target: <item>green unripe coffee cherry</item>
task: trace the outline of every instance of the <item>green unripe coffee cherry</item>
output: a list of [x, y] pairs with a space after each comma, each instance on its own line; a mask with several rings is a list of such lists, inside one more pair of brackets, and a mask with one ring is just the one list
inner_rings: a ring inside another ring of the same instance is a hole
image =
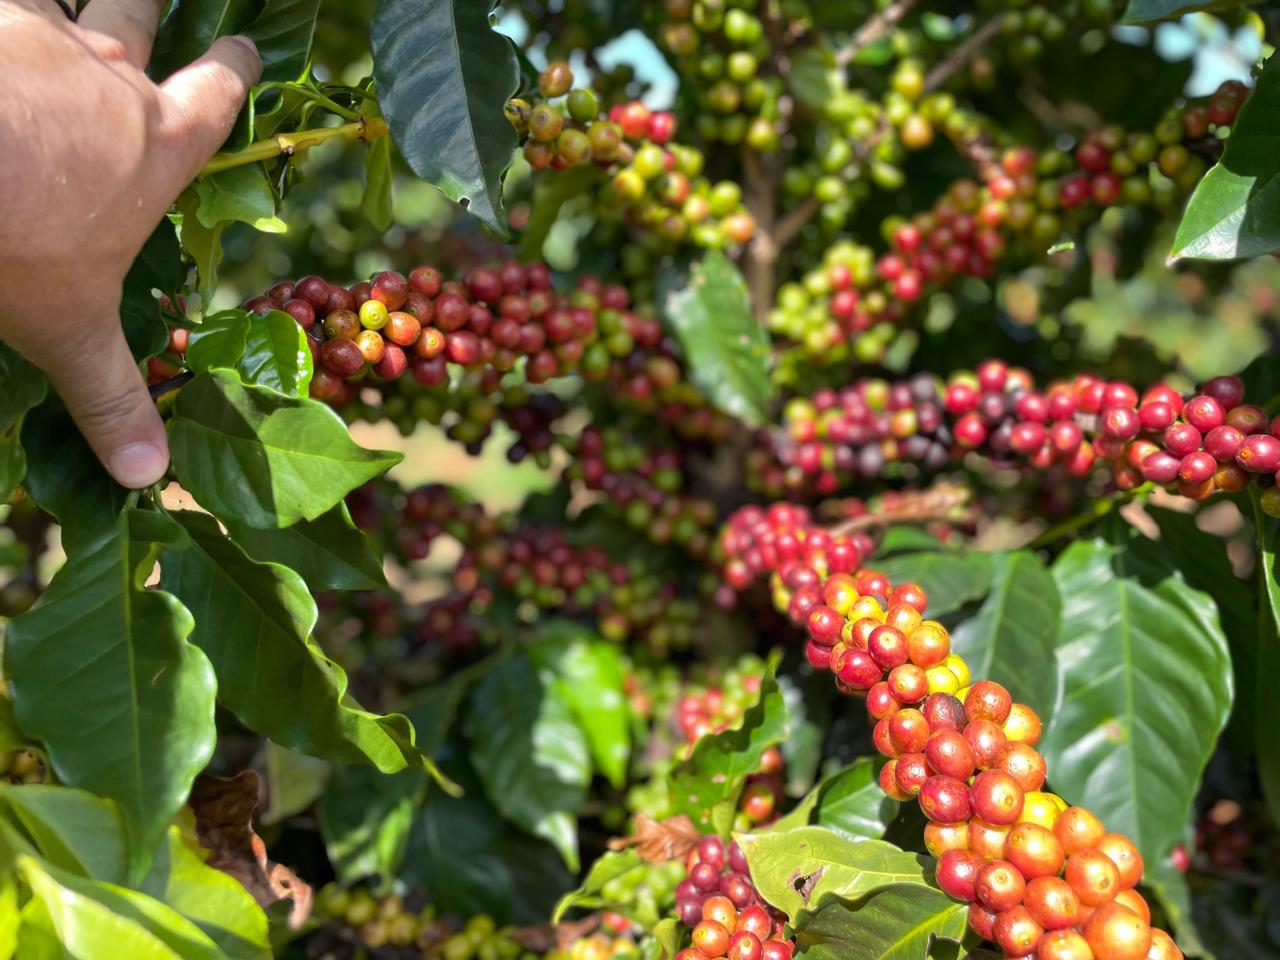
[[740, 206], [742, 199], [741, 190], [737, 183], [730, 181], [721, 181], [712, 188], [708, 198], [712, 214], [718, 217], [724, 217], [735, 211]]
[[360, 306], [359, 315], [362, 326], [369, 330], [381, 330], [388, 323], [389, 313], [385, 304], [378, 300], [367, 300]]
[[592, 149], [590, 140], [587, 134], [578, 129], [570, 128], [562, 131], [556, 140], [555, 148], [558, 156], [570, 166], [578, 166], [589, 162], [592, 157]]
[[570, 116], [577, 122], [584, 124], [596, 120], [599, 114], [599, 105], [595, 94], [590, 88], [577, 88], [570, 92], [567, 103]]
[[750, 52], [739, 50], [730, 54], [727, 60], [726, 66], [728, 78], [739, 84], [744, 84], [756, 78], [756, 74], [759, 66], [757, 59]]
[[529, 118], [529, 133], [536, 140], [543, 142], [549, 142], [556, 139], [563, 127], [564, 121], [564, 116], [557, 108], [543, 102], [534, 108]]
[[666, 171], [666, 155], [662, 148], [652, 143], [647, 143], [637, 151], [632, 168], [642, 177], [646, 180], [652, 180]]

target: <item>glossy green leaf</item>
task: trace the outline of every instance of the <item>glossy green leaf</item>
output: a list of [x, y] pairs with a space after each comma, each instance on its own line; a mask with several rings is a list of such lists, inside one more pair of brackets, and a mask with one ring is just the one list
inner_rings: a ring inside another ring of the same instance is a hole
[[367, 536], [355, 526], [344, 502], [313, 521], [303, 521], [281, 530], [261, 530], [234, 521], [227, 524], [229, 534], [250, 556], [259, 561], [277, 563], [290, 568], [301, 576], [312, 590], [374, 590], [386, 585], [381, 562]]
[[699, 739], [690, 758], [675, 768], [669, 780], [672, 815], [687, 814], [702, 831], [728, 835], [738, 799], [749, 775], [757, 771], [765, 751], [786, 739], [788, 722], [785, 701], [771, 672], [764, 678], [758, 702], [746, 711], [739, 727]]
[[254, 40], [263, 62], [262, 82], [289, 82], [303, 77], [307, 69], [321, 0], [266, 0], [258, 16], [240, 32]]
[[0, 692], [0, 751], [10, 751], [27, 748], [29, 742], [18, 729], [13, 714], [12, 703], [8, 696]]
[[148, 71], [155, 80], [161, 80], [200, 57], [218, 37], [239, 33], [251, 21], [256, 5], [252, 0], [184, 0], [173, 6], [158, 30]]
[[111, 802], [84, 791], [60, 786], [29, 784], [18, 787], [0, 784], [0, 807], [33, 843], [43, 858], [55, 867], [86, 877], [113, 883], [123, 883], [126, 875], [126, 851], [122, 823]]
[[928, 616], [936, 618], [958, 610], [966, 604], [987, 596], [993, 586], [993, 555], [974, 551], [962, 553], [936, 550], [923, 552], [900, 554], [881, 560], [873, 560], [871, 566], [886, 574], [894, 584], [913, 582], [924, 588], [928, 599]]
[[365, 148], [365, 184], [362, 202], [362, 211], [371, 224], [380, 231], [384, 231], [392, 224], [393, 210], [392, 185], [394, 176], [392, 140], [384, 136], [373, 141]]
[[1254, 659], [1244, 667], [1253, 666], [1252, 679], [1247, 673], [1242, 679], [1241, 686], [1253, 685], [1251, 700], [1255, 703], [1252, 712], [1246, 716], [1254, 731], [1258, 770], [1264, 796], [1274, 816], [1280, 816], [1280, 744], [1272, 732], [1278, 727], [1268, 725], [1280, 724], [1280, 702], [1274, 695], [1272, 678], [1280, 671], [1280, 583], [1277, 579], [1277, 545], [1280, 541], [1280, 523], [1262, 513], [1257, 494], [1254, 490], [1251, 494], [1258, 550], [1260, 591], [1266, 606], [1259, 616]]
[[822, 826], [852, 839], [879, 839], [883, 837], [889, 824], [898, 813], [899, 804], [887, 798], [879, 785], [877, 764], [872, 758], [862, 757], [849, 766], [826, 777], [810, 791], [794, 810], [775, 824], [772, 829], [785, 830], [808, 825]]
[[265, 745], [263, 763], [267, 786], [267, 807], [259, 811], [259, 820], [265, 825], [276, 825], [307, 810], [322, 796], [334, 766], [326, 761], [291, 750], [268, 740]]
[[853, 899], [892, 884], [927, 884], [932, 872], [932, 861], [927, 857], [900, 849], [881, 840], [852, 840], [825, 827], [805, 826], [790, 830], [738, 835], [737, 839], [747, 858], [753, 882], [765, 900], [794, 919], [804, 908], [819, 905], [825, 896], [833, 895]]
[[126, 339], [135, 358], [141, 359], [155, 355], [164, 350], [168, 342], [168, 330], [162, 318], [155, 290], [174, 295], [181, 288], [186, 272], [173, 224], [166, 217], [155, 229], [134, 261], [123, 283], [120, 316]]
[[568, 911], [575, 908], [596, 909], [621, 906], [625, 911], [625, 905], [612, 905], [601, 895], [605, 885], [627, 875], [648, 872], [649, 867], [634, 850], [627, 850], [606, 852], [593, 864], [580, 885], [560, 899], [552, 916], [552, 924], [559, 924]]
[[1201, 11], [1227, 10], [1241, 6], [1241, 0], [1196, 0], [1192, 3], [1185, 0], [1130, 0], [1121, 22], [1129, 24], [1145, 23], [1178, 17], [1190, 12]]
[[803, 912], [794, 923], [797, 946], [808, 960], [923, 960], [939, 940], [961, 942], [967, 927], [967, 905], [957, 903], [932, 887], [914, 884], [894, 884], [879, 889], [854, 902], [832, 897], [818, 904], [815, 910]]
[[717, 408], [750, 424], [762, 424], [771, 396], [769, 335], [753, 315], [746, 285], [736, 266], [720, 251], [711, 251], [692, 267], [682, 288], [668, 290], [660, 305], [664, 319], [681, 346], [691, 378]]
[[416, 812], [426, 794], [429, 781], [417, 771], [409, 770], [394, 774], [384, 774], [371, 767], [336, 767], [317, 808], [317, 815], [327, 854], [340, 882], [351, 883], [366, 878], [392, 879], [403, 860]]
[[10, 623], [4, 651], [5, 674], [10, 680], [16, 718], [22, 731], [44, 742], [52, 769], [60, 781], [115, 800], [126, 824], [132, 876], [141, 876], [164, 827], [185, 801], [194, 777], [207, 763], [214, 747], [214, 673], [205, 655], [186, 640], [193, 627], [191, 615], [171, 593], [143, 588], [162, 550], [181, 543], [182, 529], [164, 514], [129, 510], [98, 540], [76, 552], [54, 577], [38, 605]]
[[208, 316], [200, 323], [191, 329], [185, 359], [192, 372], [201, 373], [218, 367], [235, 368], [244, 355], [250, 328], [250, 316], [245, 310], [233, 309]]
[[332, 509], [347, 492], [387, 470], [401, 459], [400, 454], [366, 450], [352, 441], [344, 424], [332, 410], [319, 402], [286, 396], [266, 388], [244, 384], [230, 371], [216, 370], [200, 374], [180, 391], [169, 425], [172, 465], [181, 482], [203, 507], [222, 517], [261, 528], [286, 527], [300, 520], [313, 520]]
[[491, 0], [381, 0], [372, 24], [371, 39], [379, 105], [390, 126], [397, 147], [412, 170], [499, 233], [507, 232], [501, 180], [517, 145], [516, 132], [502, 111], [506, 102], [519, 88], [519, 70], [511, 40], [492, 31], [489, 20]]
[[952, 630], [952, 649], [965, 659], [974, 678], [986, 678], [1004, 684], [1018, 701], [1032, 705], [1046, 725], [1050, 720], [1059, 696], [1059, 680], [1055, 666], [1055, 649], [1062, 603], [1054, 579], [1035, 554], [1029, 551], [991, 555], [992, 591], [977, 613]]
[[47, 911], [58, 938], [73, 958], [128, 957], [132, 960], [218, 960], [223, 956], [214, 942], [192, 923], [160, 902], [120, 886], [84, 879], [41, 864], [33, 858], [24, 854], [17, 857], [16, 866], [19, 875]]
[[1251, 402], [1263, 407], [1270, 414], [1280, 413], [1280, 357], [1270, 351], [1258, 357], [1238, 374], [1245, 384], [1245, 396], [1249, 397]]
[[1054, 790], [1069, 800], [1087, 802], [1111, 830], [1129, 835], [1149, 862], [1163, 857], [1176, 840], [1189, 814], [1201, 775], [1230, 710], [1233, 686], [1229, 653], [1212, 599], [1186, 585], [1160, 550], [1125, 524], [1113, 524], [1114, 543], [1099, 539], [1074, 542], [1056, 561], [1052, 572], [1064, 604], [1057, 650], [1064, 695], [1041, 744]]
[[310, 635], [316, 619], [316, 604], [299, 575], [279, 565], [258, 563], [221, 533], [215, 520], [207, 515], [184, 511], [173, 514], [187, 535], [163, 557], [161, 584], [188, 603], [197, 623], [191, 639], [206, 652], [219, 678], [219, 700], [248, 727], [291, 749], [341, 762], [370, 764], [389, 774], [410, 767], [434, 773], [434, 765], [414, 746], [414, 730], [407, 718], [399, 714], [379, 715], [362, 709], [347, 693], [347, 673], [326, 657]]
[[285, 394], [307, 398], [314, 368], [313, 360], [307, 341], [307, 334], [289, 315], [280, 311], [273, 311], [265, 315], [252, 317], [248, 330], [244, 353], [238, 366], [244, 382], [270, 388]]
[[140, 891], [165, 904], [195, 924], [231, 960], [268, 960], [272, 956], [267, 916], [244, 887], [230, 875], [207, 865], [200, 854], [189, 845], [178, 828], [171, 826], [159, 847], [150, 871], [139, 887]]
[[502, 661], [480, 680], [472, 692], [465, 723], [472, 745], [472, 758], [490, 800], [501, 813], [522, 828], [549, 841], [559, 852], [566, 865], [576, 872], [578, 864], [576, 810], [585, 797], [591, 773], [590, 750], [585, 736], [574, 720], [572, 710], [555, 685], [545, 684], [530, 659], [522, 653]]
[[535, 663], [548, 672], [559, 697], [567, 704], [586, 737], [596, 768], [616, 787], [621, 788], [625, 783], [630, 750], [630, 715], [624, 688], [624, 666], [619, 648], [572, 621], [552, 621], [539, 628], [537, 641], [530, 651]]
[[201, 225], [207, 229], [212, 229], [227, 221], [247, 223], [260, 231], [268, 233], [284, 233], [287, 226], [276, 215], [276, 198], [264, 169], [259, 165], [245, 165], [210, 174], [195, 181], [194, 187], [198, 201], [196, 215]]
[[1266, 65], [1251, 96], [1243, 104], [1220, 161], [1204, 176], [1190, 199], [1177, 232], [1170, 257], [1218, 260], [1261, 256], [1280, 249], [1280, 66], [1274, 56]]
[[176, 200], [176, 207], [181, 219], [179, 235], [182, 248], [190, 257], [196, 267], [197, 275], [196, 289], [204, 305], [210, 304], [217, 286], [218, 274], [222, 258], [221, 238], [227, 224], [222, 222], [212, 228], [207, 228], [199, 221], [197, 210], [199, 201], [195, 189], [189, 188]]
[[58, 397], [51, 394], [28, 414], [23, 424], [22, 441], [28, 460], [25, 488], [37, 504], [59, 521], [63, 548], [70, 555], [96, 537], [118, 517], [128, 499], [128, 491], [116, 484], [95, 456]]
[[6, 344], [0, 343], [0, 500], [7, 500], [14, 488], [23, 481], [27, 470], [27, 457], [21, 441], [22, 426], [27, 413], [44, 399], [47, 391], [47, 381], [38, 369]]

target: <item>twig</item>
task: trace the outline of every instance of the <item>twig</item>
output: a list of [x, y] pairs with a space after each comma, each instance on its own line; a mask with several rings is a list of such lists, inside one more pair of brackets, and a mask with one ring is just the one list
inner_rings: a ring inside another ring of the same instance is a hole
[[851, 64], [860, 52], [878, 40], [910, 12], [915, 5], [916, 0], [898, 0], [865, 22], [854, 35], [849, 44], [836, 52], [834, 59], [837, 66], [843, 68]]
[[773, 303], [776, 278], [776, 263], [779, 247], [774, 238], [777, 188], [779, 177], [776, 155], [763, 156], [748, 147], [743, 147], [743, 170], [744, 202], [755, 221], [755, 232], [746, 249], [743, 270], [754, 314], [759, 322], [763, 324]]
[[926, 76], [924, 83], [924, 92], [934, 91], [944, 84], [974, 56], [980, 49], [988, 44], [1000, 32], [1001, 26], [999, 17], [993, 17], [980, 27], [946, 57], [935, 65]]
[[952, 523], [967, 523], [977, 520], [978, 514], [965, 504], [971, 499], [971, 491], [967, 487], [945, 482], [939, 482], [929, 489], [912, 494], [904, 494], [901, 502], [893, 508], [846, 519], [827, 528], [832, 536], [843, 536], [864, 529], [901, 524], [920, 525], [935, 521], [946, 521]]
[[338, 126], [296, 131], [275, 136], [253, 144], [241, 150], [215, 154], [198, 174], [202, 177], [225, 170], [281, 156], [291, 156], [332, 139], [359, 140], [370, 142], [388, 134], [389, 130], [385, 121], [379, 118], [370, 117]]

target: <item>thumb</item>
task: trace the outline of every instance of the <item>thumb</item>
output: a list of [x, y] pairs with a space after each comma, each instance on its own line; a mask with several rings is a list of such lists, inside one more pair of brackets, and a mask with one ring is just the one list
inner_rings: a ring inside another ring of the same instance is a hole
[[251, 87], [258, 81], [262, 71], [262, 62], [253, 41], [244, 36], [227, 36], [218, 39], [202, 57], [171, 76], [161, 84], [161, 131], [172, 147], [163, 153], [169, 185], [174, 195], [193, 179], [207, 160], [228, 138]]
[[127, 344], [118, 320], [84, 327], [89, 335], [80, 341], [79, 348], [54, 358], [41, 358], [45, 372], [100, 461], [119, 484], [131, 488], [143, 488], [159, 481], [167, 468], [169, 457], [165, 429]]

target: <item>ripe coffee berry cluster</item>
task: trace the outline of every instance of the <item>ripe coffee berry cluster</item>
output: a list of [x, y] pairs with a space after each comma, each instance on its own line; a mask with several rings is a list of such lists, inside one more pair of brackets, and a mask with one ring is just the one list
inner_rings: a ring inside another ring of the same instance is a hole
[[569, 470], [569, 477], [582, 481], [586, 489], [602, 492], [631, 528], [641, 532], [656, 544], [674, 543], [685, 548], [694, 556], [703, 556], [709, 546], [716, 515], [714, 506], [710, 501], [682, 493], [685, 482], [680, 452], [673, 448], [643, 446], [620, 429], [591, 427], [584, 429], [576, 442], [567, 440], [577, 457]]
[[735, 841], [726, 845], [717, 836], [703, 838], [686, 859], [686, 878], [676, 887], [676, 911], [681, 922], [692, 929], [692, 946], [677, 954], [677, 960], [715, 960], [724, 956], [734, 960], [791, 960], [795, 944], [784, 937], [781, 919], [764, 905], [751, 881], [746, 859]]
[[[496, 268], [477, 268], [466, 273], [461, 280], [447, 280], [433, 267], [423, 266], [406, 276], [390, 270], [346, 289], [314, 276], [278, 283], [266, 294], [247, 301], [244, 308], [260, 314], [279, 309], [292, 316], [307, 333], [317, 368], [310, 387], [312, 396], [340, 406], [352, 401], [356, 382], [367, 378], [375, 384], [398, 380], [407, 372], [423, 387], [440, 387], [449, 379], [449, 364], [488, 375], [487, 393], [497, 389], [500, 376], [523, 362], [526, 380], [536, 384], [580, 368], [590, 347], [598, 341], [597, 314], [602, 308], [625, 312], [630, 300], [625, 290], [587, 277], [571, 295], [555, 293], [547, 266], [509, 261]], [[608, 365], [607, 351], [600, 346], [600, 374]]]
[[968, 665], [951, 651], [950, 634], [940, 623], [924, 619], [928, 600], [918, 585], [893, 586], [882, 576], [866, 571], [820, 569], [825, 558], [809, 542], [822, 536], [795, 507], [775, 504], [766, 511], [748, 507], [731, 520], [721, 540], [729, 556], [743, 545], [743, 530], [752, 533], [747, 549], [761, 552], [760, 566], [772, 574], [776, 607], [807, 630], [806, 656], [815, 668], [831, 670], [841, 691], [863, 697], [874, 726], [873, 742], [887, 759], [879, 780], [888, 797], [902, 801], [915, 797], [929, 822], [925, 834], [926, 847], [938, 858], [937, 880], [943, 891], [969, 905], [969, 924], [980, 936], [997, 944], [1008, 958], [1036, 957], [1040, 960], [1166, 960], [1183, 956], [1167, 933], [1150, 927], [1150, 909], [1135, 888], [1143, 875], [1143, 858], [1130, 840], [1107, 832], [1096, 816], [1045, 791], [1047, 764], [1034, 746], [1041, 734], [1041, 722], [1032, 708], [1015, 702], [1006, 688], [989, 681], [970, 682]]
[[1218, 491], [1237, 492], [1255, 481], [1272, 488], [1280, 465], [1280, 419], [1269, 420], [1262, 408], [1244, 402], [1245, 383], [1238, 377], [1214, 377], [1189, 399], [1161, 384], [1141, 392], [1129, 384], [1085, 374], [1038, 389], [1028, 372], [992, 359], [972, 373], [955, 374], [944, 387], [926, 374], [895, 384], [865, 379], [838, 392], [827, 390], [788, 405], [783, 432], [773, 438], [774, 464], [768, 455], [755, 454], [752, 463], [764, 489], [834, 491], [854, 476], [874, 476], [890, 461], [913, 463], [929, 471], [940, 469], [973, 450], [996, 462], [1041, 471], [1057, 469], [1079, 477], [1106, 466], [1116, 487], [1129, 490], [1147, 480], [1199, 501]]

